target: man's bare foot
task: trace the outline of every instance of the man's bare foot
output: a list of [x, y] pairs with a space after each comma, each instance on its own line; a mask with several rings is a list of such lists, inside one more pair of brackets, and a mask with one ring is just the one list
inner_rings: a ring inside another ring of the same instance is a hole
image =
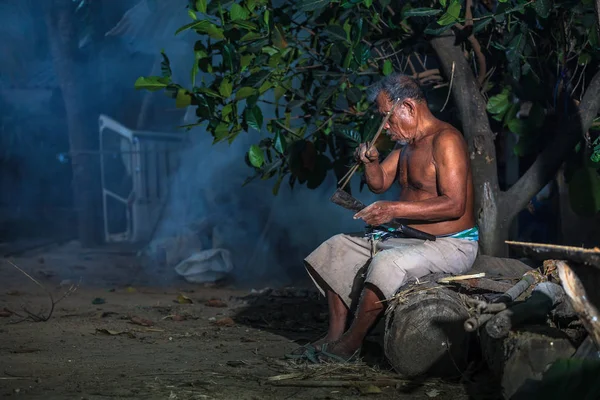
[[358, 353], [361, 345], [357, 346], [342, 338], [342, 339], [332, 342], [325, 344], [320, 348], [317, 358], [322, 362], [324, 361], [329, 362], [346, 362], [351, 360]]
[[296, 356], [302, 356], [306, 351], [311, 349], [311, 346], [317, 352], [321, 351], [321, 347], [323, 344], [333, 342], [339, 340], [342, 335], [332, 336], [328, 335], [316, 341], [309, 344], [304, 345], [296, 349], [289, 354]]

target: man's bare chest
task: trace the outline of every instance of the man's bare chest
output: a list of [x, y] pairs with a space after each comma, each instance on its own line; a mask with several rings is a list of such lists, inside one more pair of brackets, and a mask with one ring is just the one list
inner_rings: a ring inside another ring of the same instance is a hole
[[403, 188], [410, 188], [418, 190], [424, 190], [428, 192], [432, 191], [436, 191], [436, 170], [430, 146], [417, 147], [406, 145], [402, 150], [399, 157], [398, 174], [398, 181]]

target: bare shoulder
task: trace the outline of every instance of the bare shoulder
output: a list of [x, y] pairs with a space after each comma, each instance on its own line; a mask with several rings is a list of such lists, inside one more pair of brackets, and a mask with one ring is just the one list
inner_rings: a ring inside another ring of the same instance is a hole
[[456, 152], [461, 152], [466, 151], [467, 147], [466, 141], [460, 131], [459, 131], [450, 124], [444, 123], [440, 128], [440, 129], [433, 139], [433, 150], [435, 154], [440, 152], [444, 153], [449, 151]]

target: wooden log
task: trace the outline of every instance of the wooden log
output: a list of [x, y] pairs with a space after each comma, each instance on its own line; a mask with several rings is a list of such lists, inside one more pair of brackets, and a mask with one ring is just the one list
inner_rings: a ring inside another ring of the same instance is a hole
[[469, 317], [466, 307], [458, 294], [446, 288], [434, 288], [428, 289], [424, 284], [422, 289], [411, 293], [396, 300], [395, 304], [390, 304], [387, 311], [384, 341], [384, 347], [386, 356], [395, 371], [406, 377], [429, 376], [447, 377], [460, 375], [467, 364], [467, 344], [469, 338], [463, 327], [464, 321]]
[[541, 380], [545, 371], [549, 365], [560, 359], [569, 358], [574, 354], [576, 349], [569, 337], [561, 330], [544, 325], [528, 325], [523, 327], [517, 332], [510, 332], [505, 338], [497, 339], [490, 337], [484, 328], [481, 332], [481, 342], [483, 357], [489, 367], [499, 382], [502, 389], [503, 399], [509, 399], [524, 385], [529, 382]]
[[564, 291], [560, 285], [550, 282], [542, 282], [535, 287], [530, 297], [524, 301], [517, 303], [496, 315], [485, 324], [485, 329], [488, 335], [493, 338], [499, 339], [507, 336], [510, 331], [525, 323], [544, 322], [551, 310], [564, 299]]

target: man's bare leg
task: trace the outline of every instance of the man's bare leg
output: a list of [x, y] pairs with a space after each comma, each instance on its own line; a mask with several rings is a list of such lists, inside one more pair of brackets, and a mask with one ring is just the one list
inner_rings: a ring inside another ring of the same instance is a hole
[[329, 342], [327, 348], [327, 352], [346, 358], [352, 356], [361, 346], [363, 341], [371, 327], [373, 326], [383, 311], [384, 305], [380, 302], [383, 298], [379, 290], [374, 286], [370, 284], [366, 284], [361, 296], [361, 299], [356, 314], [351, 326], [337, 341]]
[[[338, 294], [335, 293], [317, 274], [312, 267], [308, 266], [308, 271], [325, 291], [328, 302], [329, 320], [328, 332], [323, 338], [319, 339], [311, 344], [319, 351], [321, 344], [335, 341], [341, 338], [346, 329], [347, 325], [349, 309], [348, 308]], [[294, 351], [292, 354], [301, 354], [304, 350], [301, 348]]]
[[317, 346], [323, 343], [335, 341], [341, 338], [346, 329], [348, 314], [348, 309], [340, 297], [330, 289], [328, 289], [327, 294], [329, 314], [329, 324], [327, 336], [313, 343], [313, 345]]

